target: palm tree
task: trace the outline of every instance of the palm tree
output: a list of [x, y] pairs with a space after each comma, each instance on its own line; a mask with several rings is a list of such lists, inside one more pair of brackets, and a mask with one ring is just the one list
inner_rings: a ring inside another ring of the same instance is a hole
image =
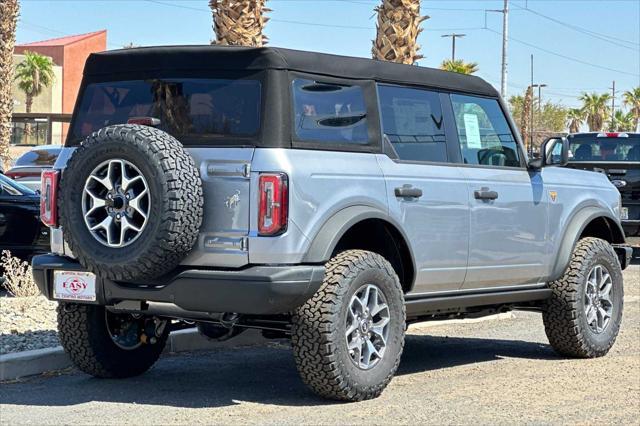
[[626, 132], [633, 131], [635, 127], [634, 117], [632, 112], [625, 113], [621, 110], [617, 110], [614, 114], [613, 118], [609, 123], [609, 127], [610, 131]]
[[9, 146], [12, 126], [11, 119], [13, 108], [12, 85], [14, 68], [13, 65], [13, 54], [15, 42], [16, 25], [19, 12], [19, 4], [17, 0], [4, 0], [0, 2], [0, 163], [9, 161]]
[[18, 80], [18, 87], [26, 94], [25, 105], [25, 112], [31, 113], [34, 98], [38, 96], [44, 88], [49, 87], [52, 83], [54, 79], [53, 62], [51, 58], [34, 52], [24, 51], [24, 60], [16, 66], [16, 71], [15, 80]]
[[444, 60], [440, 66], [440, 69], [447, 71], [459, 73], [464, 74], [472, 74], [478, 71], [478, 64], [474, 62], [465, 62], [462, 60]]
[[612, 96], [608, 94], [587, 93], [583, 93], [579, 99], [583, 102], [582, 110], [584, 111], [587, 124], [590, 131], [601, 131], [604, 126], [606, 118], [610, 115], [610, 110], [608, 104]]
[[265, 7], [266, 0], [209, 0], [209, 6], [212, 12], [213, 20], [213, 27], [216, 38], [211, 44], [248, 46], [261, 47], [267, 43], [267, 38], [263, 33], [265, 25], [269, 18], [264, 15], [272, 10]]
[[637, 87], [623, 93], [623, 101], [626, 106], [631, 107], [629, 112], [632, 116], [633, 120], [633, 127], [632, 131], [638, 131], [638, 125], [640, 122], [640, 87]]
[[382, 0], [381, 4], [374, 9], [377, 14], [376, 38], [373, 42], [372, 51], [372, 57], [376, 59], [406, 64], [414, 64], [423, 57], [417, 53], [420, 48], [417, 42], [417, 38], [421, 31], [421, 23], [430, 17], [420, 15], [420, 0]]
[[585, 115], [584, 111], [580, 108], [570, 108], [567, 112], [567, 124], [570, 133], [575, 133], [579, 132], [580, 127], [583, 123], [585, 119]]
[[[52, 83], [54, 78], [53, 66], [53, 62], [51, 58], [34, 52], [24, 51], [24, 60], [16, 66], [16, 71], [15, 78], [18, 82], [18, 88], [24, 92], [26, 96], [25, 103], [25, 109], [26, 113], [31, 113], [34, 98], [38, 96], [45, 87], [49, 87]], [[30, 124], [26, 122], [24, 130], [26, 144], [31, 132]]]

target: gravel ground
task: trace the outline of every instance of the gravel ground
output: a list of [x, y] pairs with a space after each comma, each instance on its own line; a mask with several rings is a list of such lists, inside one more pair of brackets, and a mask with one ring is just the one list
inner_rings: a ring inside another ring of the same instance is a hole
[[49, 301], [42, 296], [18, 298], [3, 296], [0, 299], [0, 354], [58, 346], [56, 315], [55, 310], [58, 303]]
[[517, 311], [515, 319], [467, 324], [449, 324], [426, 328], [412, 328], [397, 376], [379, 399], [354, 404], [334, 403], [317, 398], [304, 387], [296, 372], [291, 351], [284, 344], [165, 356], [148, 374], [128, 380], [98, 380], [76, 372], [70, 372], [0, 386], [0, 424], [26, 423], [51, 424], [87, 423], [114, 424], [454, 424], [637, 424], [640, 412], [640, 264], [625, 272], [625, 317], [617, 343], [606, 357], [590, 360], [565, 359], [556, 355], [547, 343], [540, 314]]

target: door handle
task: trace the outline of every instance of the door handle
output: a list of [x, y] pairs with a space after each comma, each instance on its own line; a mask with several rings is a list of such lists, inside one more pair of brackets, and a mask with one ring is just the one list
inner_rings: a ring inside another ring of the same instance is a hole
[[424, 194], [420, 188], [415, 188], [410, 185], [404, 185], [401, 187], [395, 187], [394, 192], [396, 197], [409, 198], [419, 198]]
[[482, 200], [494, 200], [498, 198], [498, 193], [495, 191], [489, 190], [489, 188], [482, 188], [482, 189], [474, 191], [474, 195], [475, 199]]

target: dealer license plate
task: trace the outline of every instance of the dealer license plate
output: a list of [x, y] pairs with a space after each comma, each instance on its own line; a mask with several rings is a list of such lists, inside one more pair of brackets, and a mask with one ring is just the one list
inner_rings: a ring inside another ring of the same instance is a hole
[[84, 301], [96, 301], [96, 278], [95, 274], [89, 272], [71, 271], [54, 271], [54, 293], [53, 295], [54, 299]]

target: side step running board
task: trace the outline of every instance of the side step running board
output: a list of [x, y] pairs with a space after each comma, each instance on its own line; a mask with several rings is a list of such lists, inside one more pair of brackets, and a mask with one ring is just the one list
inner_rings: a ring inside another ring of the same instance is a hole
[[499, 305], [519, 303], [543, 300], [549, 298], [552, 292], [550, 288], [535, 289], [477, 294], [457, 295], [445, 297], [433, 297], [405, 300], [407, 317], [431, 314], [435, 314], [441, 312], [458, 311], [464, 308], [473, 307]]

